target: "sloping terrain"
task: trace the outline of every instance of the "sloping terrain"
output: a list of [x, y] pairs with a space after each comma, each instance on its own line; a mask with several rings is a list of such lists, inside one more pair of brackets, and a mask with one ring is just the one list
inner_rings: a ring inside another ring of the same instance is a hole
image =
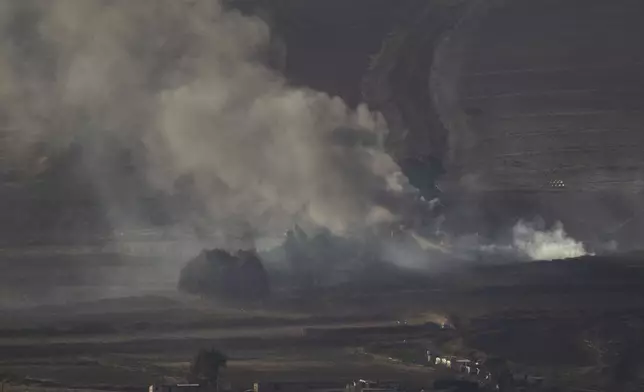
[[495, 238], [500, 227], [507, 227], [518, 219], [541, 216], [549, 222], [561, 220], [572, 235], [590, 242], [615, 240], [626, 249], [637, 246], [633, 233], [644, 229], [642, 194], [644, 163], [640, 152], [643, 146], [644, 60], [640, 47], [643, 28], [637, 16], [642, 14], [643, 4], [637, 1], [545, 1], [518, 0], [513, 1], [450, 3], [433, 2], [427, 5], [427, 14], [418, 11], [415, 20], [394, 31], [373, 63], [365, 79], [365, 98], [384, 113], [391, 126], [390, 149], [399, 161], [439, 157], [447, 171], [440, 184], [448, 209], [448, 226], [456, 232], [466, 230]]
[[489, 13], [472, 39], [461, 83], [461, 98], [466, 114], [471, 117], [473, 143], [463, 170], [477, 179], [483, 188], [536, 190], [642, 192], [644, 162], [639, 152], [644, 145], [644, 135], [642, 131], [644, 95], [644, 55], [641, 51], [641, 37], [644, 32], [638, 17], [644, 10], [642, 3], [634, 1], [569, 1], [514, 1]]

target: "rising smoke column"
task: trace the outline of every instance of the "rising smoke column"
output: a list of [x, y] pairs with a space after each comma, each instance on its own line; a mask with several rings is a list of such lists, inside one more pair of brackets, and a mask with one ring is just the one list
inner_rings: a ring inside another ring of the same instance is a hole
[[[353, 149], [339, 148], [329, 142], [328, 134], [338, 127], [361, 128], [378, 135], [386, 131], [383, 119], [362, 106], [353, 112], [340, 100], [315, 91], [290, 87], [281, 75], [263, 65], [263, 55], [270, 43], [270, 32], [263, 20], [224, 9], [219, 1], [195, 0], [54, 0], [2, 2], [0, 13], [0, 120], [8, 133], [12, 165], [28, 166], [54, 152], [64, 151], [73, 143], [83, 145], [86, 170], [108, 207], [115, 229], [137, 225], [137, 203], [113, 203], [129, 193], [139, 194], [150, 188], [170, 196], [185, 195], [166, 207], [193, 210], [191, 217], [213, 230], [223, 230], [237, 237], [245, 226], [264, 232], [280, 232], [299, 220], [330, 228], [335, 232], [357, 231], [373, 224], [398, 219], [403, 191], [398, 181], [399, 169], [385, 153], [374, 148]], [[129, 151], [142, 176], [126, 181], [105, 167], [122, 150]], [[43, 156], [33, 155], [35, 145], [44, 146]]]

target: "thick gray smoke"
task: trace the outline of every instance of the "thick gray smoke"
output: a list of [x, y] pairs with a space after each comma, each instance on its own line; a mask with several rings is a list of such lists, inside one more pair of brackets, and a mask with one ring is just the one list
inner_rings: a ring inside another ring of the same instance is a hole
[[[11, 147], [6, 158], [15, 166], [32, 169], [47, 164], [47, 157], [76, 143], [84, 147], [84, 163], [106, 204], [135, 188], [148, 187], [169, 195], [182, 194], [181, 202], [194, 209], [193, 217], [214, 231], [224, 230], [239, 235], [250, 227], [263, 233], [281, 232], [298, 220], [326, 227], [335, 232], [345, 232], [400, 218], [398, 198], [406, 192], [397, 167], [390, 157], [376, 148], [352, 148], [330, 143], [332, 130], [341, 127], [365, 130], [381, 139], [386, 127], [381, 117], [361, 107], [352, 112], [341, 100], [318, 92], [288, 86], [283, 77], [264, 65], [271, 38], [269, 28], [262, 20], [224, 9], [218, 0], [58, 0], [4, 1], [0, 5], [0, 120], [6, 131], [5, 143]], [[104, 158], [116, 154], [113, 150], [127, 150], [144, 177], [130, 182], [111, 181]], [[137, 225], [136, 213], [120, 204], [109, 215], [116, 229]]]

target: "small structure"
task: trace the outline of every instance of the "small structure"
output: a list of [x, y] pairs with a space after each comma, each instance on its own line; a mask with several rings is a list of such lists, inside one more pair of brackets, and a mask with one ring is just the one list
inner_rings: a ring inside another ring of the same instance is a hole
[[329, 382], [255, 382], [253, 385], [253, 392], [345, 392], [346, 388], [344, 384]]
[[384, 382], [379, 382], [361, 379], [347, 384], [346, 388], [346, 392], [396, 392], [400, 390], [400, 383]]
[[454, 362], [454, 366], [455, 370], [469, 374], [471, 373], [471, 367], [472, 361], [468, 359], [456, 359], [452, 362]]
[[444, 365], [445, 366], [449, 368], [451, 368], [452, 364], [452, 360], [451, 358], [443, 357], [437, 357], [436, 360], [436, 364]]
[[454, 371], [474, 376], [478, 379], [490, 380], [489, 372], [486, 372], [482, 367], [480, 361], [463, 358], [457, 358], [449, 356], [443, 356], [443, 357], [436, 355], [432, 356], [428, 349], [427, 352], [428, 364], [441, 365], [451, 369]]
[[208, 386], [197, 384], [174, 384], [156, 385], [154, 384], [149, 386], [148, 392], [214, 392], [214, 388]]

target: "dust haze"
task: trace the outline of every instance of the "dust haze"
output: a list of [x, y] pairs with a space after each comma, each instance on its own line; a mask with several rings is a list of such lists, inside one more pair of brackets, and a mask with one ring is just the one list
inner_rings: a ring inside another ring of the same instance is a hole
[[[187, 211], [176, 224], [196, 225], [209, 234], [224, 231], [229, 234], [217, 245], [225, 247], [251, 229], [265, 235], [274, 235], [299, 222], [306, 222], [341, 232], [360, 230], [372, 224], [400, 218], [395, 199], [402, 193], [398, 166], [378, 148], [351, 149], [331, 144], [329, 134], [339, 126], [371, 132], [380, 140], [387, 129], [381, 117], [362, 106], [350, 111], [341, 99], [311, 90], [289, 87], [281, 75], [264, 65], [272, 37], [267, 25], [258, 18], [223, 9], [219, 1], [135, 1], [62, 0], [2, 2], [0, 57], [0, 99], [2, 125], [7, 131], [7, 160], [27, 173], [44, 169], [50, 156], [75, 144], [82, 145], [85, 170], [107, 206], [111, 223], [116, 231], [140, 226], [138, 206], [126, 196], [149, 188], [177, 197], [164, 208]], [[143, 176], [129, 182], [113, 176], [106, 160], [123, 149]]]
[[[106, 214], [118, 252], [143, 253], [128, 243], [128, 233], [155, 228], [147, 208], [149, 199], [161, 200], [158, 215], [164, 216], [163, 228], [185, 239], [163, 248], [161, 260], [170, 260], [168, 269], [160, 260], [156, 275], [126, 267], [109, 280], [127, 288], [141, 286], [142, 278], [172, 281], [181, 263], [207, 246], [233, 250], [253, 248], [266, 239], [278, 238], [295, 225], [326, 229], [339, 236], [379, 232], [380, 228], [401, 227], [413, 229], [428, 207], [381, 145], [388, 131], [383, 117], [362, 105], [352, 110], [339, 98], [305, 88], [292, 87], [279, 72], [268, 65], [274, 43], [269, 27], [262, 19], [224, 8], [219, 1], [138, 0], [134, 1], [68, 0], [46, 1], [28, 0], [3, 2], [0, 6], [0, 125], [4, 130], [4, 161], [25, 179], [47, 170], [54, 158], [76, 148], [83, 152], [79, 171], [92, 185]], [[405, 269], [418, 270], [432, 268], [431, 257], [412, 238], [386, 243], [384, 259]], [[358, 132], [374, 142], [363, 145], [339, 142], [333, 134], [339, 129]], [[107, 279], [96, 273], [78, 279]]]
[[[294, 224], [327, 228], [338, 234], [361, 232], [375, 226], [403, 219], [405, 202], [411, 190], [394, 161], [379, 148], [387, 130], [383, 118], [362, 105], [351, 111], [342, 100], [310, 89], [290, 87], [282, 75], [267, 66], [272, 40], [269, 26], [260, 18], [225, 9], [219, 1], [186, 1], [164, 0], [123, 1], [77, 0], [42, 1], [3, 1], [0, 11], [0, 125], [4, 131], [4, 162], [26, 180], [47, 170], [53, 160], [74, 149], [81, 151], [80, 175], [90, 182], [106, 215], [118, 252], [125, 248], [133, 255], [149, 252], [128, 244], [129, 234], [153, 228], [147, 203], [156, 198], [164, 232], [183, 239], [160, 257], [157, 277], [172, 276], [189, 255], [195, 255], [204, 247], [235, 249], [255, 247], [262, 238], [278, 238]], [[335, 143], [332, 134], [338, 127], [368, 133], [375, 144], [365, 147]], [[126, 286], [139, 287], [142, 275], [127, 269], [108, 280]]]

